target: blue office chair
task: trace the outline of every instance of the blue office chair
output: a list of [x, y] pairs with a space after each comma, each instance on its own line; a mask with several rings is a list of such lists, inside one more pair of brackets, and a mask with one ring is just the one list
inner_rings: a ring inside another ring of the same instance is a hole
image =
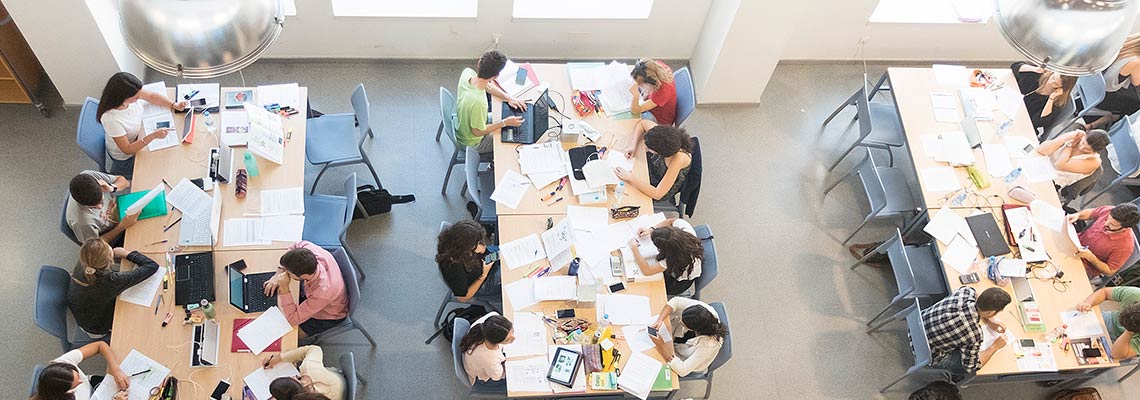
[[106, 159], [107, 155], [105, 138], [106, 134], [103, 127], [96, 118], [99, 101], [95, 99], [87, 97], [81, 109], [77, 129], [77, 143], [81, 150], [91, 158], [99, 167], [99, 171], [106, 172]]
[[1067, 206], [1070, 202], [1090, 192], [1103, 175], [1103, 166], [1097, 168], [1092, 174], [1060, 189], [1059, 193], [1062, 206]]
[[67, 321], [67, 315], [66, 296], [70, 280], [70, 274], [64, 269], [54, 266], [42, 265], [38, 275], [35, 297], [34, 319], [37, 326], [41, 329], [60, 340], [62, 352], [66, 352], [80, 347], [86, 344], [101, 340], [109, 343], [110, 335], [106, 335], [99, 339], [92, 338], [80, 329], [76, 328], [74, 337], [69, 337], [69, 325]]
[[[328, 114], [307, 120], [306, 149], [306, 157], [313, 165], [324, 164], [314, 181], [310, 194], [314, 193], [320, 179], [329, 168], [360, 163], [365, 164], [370, 171], [378, 187], [383, 188], [378, 176], [364, 148], [365, 135], [373, 137], [369, 116], [369, 104], [363, 84], [358, 84], [351, 97], [354, 113]], [[353, 126], [358, 123], [358, 128]]]
[[848, 177], [855, 176], [859, 177], [871, 207], [871, 211], [860, 225], [843, 241], [844, 246], [862, 229], [871, 221], [886, 218], [902, 218], [905, 226], [907, 213], [916, 211], [916, 204], [904, 172], [896, 168], [876, 166], [870, 150], [868, 148], [864, 160], [858, 164], [844, 177], [835, 181], [823, 193], [824, 197], [841, 182]]
[[[455, 134], [456, 98], [445, 88], [440, 87], [439, 91], [441, 115], [441, 119], [440, 132], [448, 132], [448, 137], [454, 148], [453, 153], [450, 159], [445, 176], [445, 179], [441, 188], [441, 195], [446, 195], [446, 189], [452, 173], [455, 166], [465, 164], [466, 152], [462, 150], [456, 139]], [[437, 132], [437, 143], [439, 140], [439, 135]]]
[[[714, 371], [722, 366], [732, 358], [732, 332], [731, 323], [723, 302], [708, 303], [716, 312], [720, 321], [724, 326], [727, 332], [720, 349], [717, 355], [712, 362], [705, 373], [698, 373], [694, 372], [679, 378], [680, 382], [701, 380], [706, 382], [706, 390], [704, 396], [700, 399], [709, 399], [713, 385], [713, 375]], [[668, 398], [672, 399], [678, 391], [674, 391], [670, 393]]]
[[1071, 95], [1074, 106], [1080, 103], [1080, 107], [1075, 116], [1066, 123], [1062, 129], [1054, 129], [1051, 136], [1055, 136], [1066, 130], [1079, 119], [1086, 117], [1099, 117], [1113, 114], [1110, 112], [1096, 108], [1106, 98], [1106, 84], [1102, 74], [1090, 74], [1092, 75], [1079, 76]]
[[377, 345], [373, 338], [355, 319], [354, 314], [361, 305], [360, 299], [361, 297], [359, 283], [356, 277], [355, 267], [341, 247], [325, 248], [330, 251], [336, 261], [345, 284], [348, 297], [348, 316], [339, 324], [325, 331], [315, 335], [311, 335], [299, 340], [300, 345], [314, 344], [334, 336], [354, 330], [358, 330], [368, 341], [374, 350]]
[[497, 399], [504, 398], [506, 393], [498, 391], [491, 391], [473, 387], [473, 386], [463, 364], [463, 353], [459, 347], [461, 340], [467, 333], [470, 329], [470, 322], [462, 318], [455, 318], [453, 325], [453, 338], [451, 342], [451, 349], [453, 357], [453, 361], [454, 371], [457, 378], [468, 390], [463, 399], [473, 398], [488, 398]]
[[474, 219], [484, 225], [497, 225], [497, 212], [496, 203], [490, 197], [494, 190], [495, 184], [493, 171], [482, 167], [487, 164], [480, 163], [479, 153], [472, 147], [465, 147], [465, 174], [467, 185], [467, 196], [479, 207]]
[[701, 275], [697, 277], [694, 284], [695, 288], [692, 299], [700, 299], [702, 289], [714, 280], [718, 274], [716, 247], [710, 227], [706, 224], [694, 227], [697, 237], [701, 240], [704, 253]]
[[67, 206], [69, 202], [70, 197], [70, 193], [66, 193], [61, 213], [60, 228], [61, 232], [69, 239], [73, 242], [78, 245], [82, 245], [77, 238], [74, 232], [70, 226], [67, 221]]
[[343, 376], [345, 380], [344, 399], [349, 400], [355, 400], [358, 392], [358, 385], [363, 385], [367, 382], [357, 373], [356, 368], [354, 355], [351, 351], [341, 355], [339, 359], [339, 365]]
[[[343, 195], [310, 195], [304, 197], [305, 211], [305, 222], [303, 227], [302, 238], [319, 246], [326, 247], [343, 248], [356, 265], [360, 265], [347, 246], [347, 230], [353, 218], [353, 212], [357, 206], [356, 174], [352, 173], [345, 181], [343, 185]], [[362, 281], [366, 277], [362, 269], [357, 269]]]
[[1140, 151], [1134, 138], [1131, 127], [1131, 116], [1125, 116], [1109, 129], [1109, 137], [1117, 156], [1120, 174], [1105, 187], [1098, 191], [1089, 198], [1080, 200], [1082, 207], [1096, 199], [1109, 190], [1121, 184], [1129, 186], [1140, 185], [1140, 179], [1129, 177], [1140, 170]]
[[932, 353], [921, 315], [920, 300], [916, 299], [900, 314], [904, 316], [892, 319], [896, 321], [906, 319], [911, 347], [915, 361], [914, 365], [907, 370], [905, 374], [891, 382], [886, 386], [880, 389], [881, 394], [905, 378], [920, 375], [935, 375], [936, 378], [928, 381], [941, 380], [952, 382], [951, 373], [945, 369], [931, 367]]
[[856, 112], [856, 119], [859, 123], [859, 135], [826, 170], [830, 172], [858, 146], [886, 150], [890, 158], [889, 166], [893, 166], [893, 154], [889, 148], [894, 147], [904, 146], [903, 131], [896, 107], [890, 104], [869, 102], [866, 89], [859, 89], [844, 104], [837, 109], [825, 120], [824, 125], [828, 124], [836, 115], [849, 106], [855, 106]]
[[676, 110], [674, 126], [680, 127], [687, 118], [695, 111], [696, 103], [696, 98], [690, 71], [687, 67], [683, 67], [673, 72], [674, 83], [676, 91]]
[[[908, 246], [903, 242], [900, 230], [896, 227], [895, 235], [885, 241], [873, 251], [867, 253], [848, 268], [853, 270], [874, 254], [888, 254], [899, 292], [889, 304], [866, 324], [870, 326], [888, 311], [901, 304], [907, 304], [916, 299], [939, 299], [947, 294], [944, 273], [934, 247], [929, 244], [921, 246]], [[880, 324], [869, 329], [872, 332], [900, 315], [896, 315]]]
[[33, 369], [30, 384], [28, 397], [30, 398], [36, 394], [36, 389], [38, 382], [39, 376], [46, 365], [41, 364], [37, 364]]

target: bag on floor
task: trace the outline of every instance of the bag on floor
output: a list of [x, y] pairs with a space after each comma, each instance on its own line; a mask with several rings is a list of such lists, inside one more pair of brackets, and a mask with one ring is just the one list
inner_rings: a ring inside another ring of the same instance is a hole
[[367, 216], [374, 216], [390, 212], [393, 204], [401, 204], [415, 201], [414, 195], [400, 195], [392, 196], [386, 189], [380, 188], [376, 188], [372, 185], [362, 185], [357, 188], [357, 195], [358, 203], [363, 207], [363, 214], [360, 206], [354, 210], [353, 219], [361, 219]]
[[1097, 390], [1091, 387], [1063, 390], [1054, 395], [1053, 400], [1101, 400], [1102, 398]]
[[463, 308], [457, 308], [450, 310], [445, 316], [441, 328], [426, 340], [424, 344], [429, 344], [437, 337], [442, 334], [444, 338], [450, 342], [456, 338], [453, 338], [454, 328], [454, 319], [461, 318], [466, 320], [472, 323], [488, 313], [485, 307], [481, 305], [470, 305]]

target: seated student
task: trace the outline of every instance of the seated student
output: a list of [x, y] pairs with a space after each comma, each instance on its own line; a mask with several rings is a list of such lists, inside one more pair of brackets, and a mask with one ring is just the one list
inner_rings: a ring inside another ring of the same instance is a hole
[[1060, 135], [1053, 139], [1047, 140], [1041, 143], [1035, 151], [1040, 155], [1050, 157], [1056, 172], [1055, 184], [1060, 188], [1066, 187], [1080, 180], [1093, 174], [1102, 164], [1099, 152], [1105, 149], [1110, 142], [1106, 131], [1095, 129], [1086, 133], [1080, 129]]
[[1066, 104], [1077, 81], [1076, 77], [1064, 75], [1021, 62], [1016, 62], [1010, 66], [1017, 79], [1018, 85], [1034, 128], [1049, 129], [1052, 125], [1061, 108]]
[[670, 218], [651, 228], [640, 228], [638, 234], [642, 239], [649, 238], [657, 249], [657, 253], [654, 257], [656, 263], [651, 266], [639, 249], [640, 245], [638, 239], [631, 239], [628, 244], [643, 275], [650, 275], [663, 272], [667, 294], [672, 296], [681, 295], [691, 288], [696, 278], [700, 276], [703, 257], [703, 246], [694, 229], [689, 222], [679, 218]]
[[463, 352], [463, 365], [473, 386], [481, 388], [498, 390], [505, 393], [506, 387], [504, 364], [506, 357], [502, 345], [510, 344], [515, 340], [512, 322], [495, 312], [491, 312], [475, 321], [466, 335], [460, 339], [459, 349]]
[[294, 377], [280, 377], [272, 381], [269, 387], [269, 391], [275, 400], [291, 400], [298, 399], [297, 395], [304, 393], [319, 393], [333, 400], [342, 400], [345, 386], [344, 377], [337, 371], [323, 366], [323, 351], [321, 347], [313, 345], [309, 345], [280, 353], [279, 357], [270, 355], [263, 363], [265, 368], [271, 368], [283, 361], [296, 364], [301, 375]]
[[[159, 266], [155, 261], [137, 251], [128, 251], [120, 247], [114, 249], [100, 238], [86, 240], [81, 248], [79, 261], [73, 271], [66, 299], [67, 305], [74, 317], [78, 326], [89, 334], [103, 335], [111, 332], [117, 296], [125, 290], [143, 281], [155, 273]], [[124, 258], [136, 265], [130, 271], [112, 271], [111, 267], [115, 258]]]
[[[301, 241], [290, 246], [288, 251], [279, 259], [281, 267], [275, 276], [265, 283], [264, 288], [267, 297], [276, 294], [278, 306], [291, 324], [300, 327], [303, 335], [314, 335], [325, 331], [341, 323], [348, 316], [348, 300], [346, 288], [339, 266], [331, 254], [326, 250], [308, 241]], [[291, 280], [301, 281], [300, 304], [296, 304], [289, 292]]]
[[125, 230], [137, 222], [138, 214], [127, 215], [121, 222], [117, 222], [119, 213], [115, 200], [107, 194], [125, 190], [131, 185], [124, 177], [111, 175], [97, 171], [87, 170], [77, 175], [70, 181], [69, 188], [70, 197], [66, 205], [65, 220], [78, 240], [82, 243], [94, 238], [100, 238], [109, 243], [121, 242], [121, 236]]
[[477, 295], [495, 297], [501, 295], [501, 279], [499, 261], [484, 263], [484, 253], [488, 250], [485, 241], [486, 233], [482, 225], [472, 220], [461, 220], [441, 231], [437, 239], [437, 254], [435, 259], [445, 282], [460, 302], [467, 302]]
[[[509, 117], [487, 126], [488, 110], [487, 93], [505, 100], [512, 108], [525, 110], [526, 104], [505, 93], [494, 81], [506, 63], [507, 57], [497, 50], [489, 50], [482, 55], [476, 65], [477, 71], [466, 67], [461, 74], [456, 94], [457, 119], [456, 132], [457, 144], [466, 147], [475, 147], [480, 154], [489, 154], [493, 152], [493, 138], [489, 135], [504, 127], [516, 127], [521, 125], [523, 121], [521, 117]], [[491, 110], [498, 114], [500, 110]], [[535, 136], [543, 134], [539, 131]]]
[[1074, 214], [1069, 214], [1067, 218], [1069, 224], [1081, 220], [1095, 220], [1092, 224], [1081, 232], [1078, 237], [1084, 248], [1077, 251], [1077, 255], [1084, 261], [1086, 272], [1090, 278], [1100, 275], [1111, 275], [1121, 268], [1126, 260], [1131, 256], [1134, 248], [1134, 235], [1131, 228], [1135, 227], [1140, 219], [1140, 212], [1134, 203], [1123, 203], [1116, 206], [1103, 206], [1091, 209], [1086, 209]]
[[187, 101], [175, 102], [166, 97], [166, 93], [160, 93], [142, 89], [143, 84], [138, 78], [127, 72], [120, 72], [113, 75], [104, 87], [96, 113], [96, 120], [102, 124], [106, 133], [105, 145], [111, 161], [108, 167], [108, 173], [132, 178], [134, 163], [133, 155], [145, 148], [152, 140], [164, 138], [173, 128], [158, 129], [145, 134], [143, 124], [143, 106], [136, 101], [141, 99], [153, 104], [177, 111], [184, 110], [188, 105]]
[[1076, 306], [1077, 311], [1088, 312], [1093, 308], [1108, 299], [1120, 303], [1121, 311], [1101, 311], [1109, 334], [1113, 342], [1110, 351], [1114, 359], [1118, 361], [1129, 359], [1140, 354], [1140, 288], [1128, 286], [1121, 286], [1112, 288], [1103, 288], [1094, 292], [1083, 301]]
[[[1096, 108], [1102, 110], [1111, 112], [1116, 115], [1130, 115], [1140, 110], [1140, 94], [1137, 90], [1140, 85], [1140, 46], [1140, 34], [1132, 34], [1127, 37], [1114, 61], [1103, 73], [1106, 89], [1105, 97]], [[1107, 123], [1110, 117], [1106, 116], [1088, 124], [1090, 126], [1101, 126]]]
[[659, 335], [649, 335], [658, 353], [674, 372], [683, 377], [693, 372], [706, 372], [708, 368], [719, 352], [727, 332], [713, 308], [703, 302], [683, 297], [673, 297], [664, 306], [657, 321], [653, 324]]
[[[640, 114], [642, 119], [648, 119], [662, 125], [674, 125], [677, 102], [677, 97], [675, 85], [673, 81], [672, 70], [662, 62], [647, 58], [637, 60], [630, 74], [636, 82], [629, 89], [633, 97], [631, 107], [632, 114], [636, 115]], [[640, 103], [641, 92], [640, 87], [644, 87], [647, 94], [646, 102]]]
[[119, 360], [112, 351], [109, 345], [101, 341], [96, 341], [66, 353], [48, 363], [39, 375], [32, 400], [90, 400], [94, 388], [89, 377], [77, 366], [83, 361], [97, 354], [103, 357], [107, 366], [106, 372], [115, 382], [121, 390], [115, 395], [114, 400], [126, 400], [131, 378], [119, 367]]
[[999, 336], [991, 346], [984, 351], [980, 350], [983, 338], [980, 322], [985, 324], [995, 331], [1001, 333], [1005, 333], [1005, 325], [994, 317], [1012, 301], [1008, 293], [997, 287], [987, 289], [978, 295], [976, 289], [968, 286], [962, 286], [952, 294], [936, 303], [921, 313], [923, 324], [925, 328], [932, 353], [932, 365], [954, 371], [954, 380], [958, 381], [966, 374], [972, 374], [988, 362], [993, 354], [1006, 345], [1005, 335]]
[[676, 217], [680, 214], [673, 206], [686, 178], [692, 162], [691, 152], [693, 147], [691, 139], [684, 129], [666, 125], [659, 125], [649, 120], [641, 120], [636, 124], [632, 140], [623, 151], [631, 159], [634, 151], [643, 138], [649, 153], [647, 159], [649, 175], [649, 181], [633, 176], [631, 172], [619, 167], [615, 168], [615, 175], [648, 196], [655, 200], [655, 209], [664, 209], [668, 216]]

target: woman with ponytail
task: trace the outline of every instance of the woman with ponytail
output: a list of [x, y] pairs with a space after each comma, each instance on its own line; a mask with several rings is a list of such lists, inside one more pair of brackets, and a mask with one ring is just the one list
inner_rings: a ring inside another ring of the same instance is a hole
[[[667, 302], [654, 325], [658, 335], [649, 335], [662, 359], [667, 362], [672, 370], [680, 376], [685, 376], [693, 372], [702, 373], [706, 371], [719, 352], [727, 331], [712, 307], [700, 301], [682, 297], [674, 297]], [[665, 335], [672, 335], [672, 344], [664, 339]]]
[[[100, 238], [94, 238], [84, 242], [80, 250], [80, 259], [73, 271], [67, 295], [67, 304], [80, 328], [91, 335], [104, 335], [111, 332], [116, 299], [121, 292], [145, 280], [157, 271], [159, 265], [148, 257], [137, 251], [129, 252], [122, 248], [113, 248]], [[116, 259], [124, 258], [136, 266], [129, 271], [113, 271], [112, 267]]]
[[[646, 276], [664, 272], [664, 277], [667, 294], [673, 296], [681, 295], [691, 288], [695, 279], [701, 275], [701, 266], [704, 255], [702, 244], [691, 224], [681, 218], [669, 218], [653, 227], [639, 229], [637, 239], [631, 239], [628, 244], [642, 274]], [[651, 241], [655, 249], [641, 249], [641, 244], [647, 239]], [[652, 257], [655, 263], [651, 264], [646, 257]]]
[[460, 341], [459, 348], [463, 353], [463, 363], [471, 381], [474, 386], [499, 390], [505, 393], [506, 387], [504, 363], [506, 358], [502, 345], [511, 344], [515, 339], [513, 329], [513, 324], [509, 320], [495, 312], [491, 312], [473, 323], [469, 331]]
[[[632, 95], [631, 112], [635, 115], [641, 114], [641, 118], [651, 120], [662, 125], [674, 125], [677, 103], [677, 95], [671, 69], [662, 62], [647, 58], [642, 58], [635, 63], [630, 76], [636, 81], [629, 89]], [[646, 97], [645, 103], [640, 101], [643, 92]]]

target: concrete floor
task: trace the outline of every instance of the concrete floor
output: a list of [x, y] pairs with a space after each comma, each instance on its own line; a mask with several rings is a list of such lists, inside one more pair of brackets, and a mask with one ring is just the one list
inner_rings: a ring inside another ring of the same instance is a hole
[[[687, 131], [701, 138], [706, 163], [702, 199], [692, 222], [710, 224], [716, 233], [722, 274], [705, 292], [706, 301], [724, 301], [733, 321], [735, 357], [717, 373], [712, 399], [747, 399], [904, 398], [916, 385], [905, 383], [883, 396], [877, 390], [913, 364], [901, 323], [869, 336], [862, 325], [896, 294], [889, 271], [861, 268], [853, 272], [844, 268], [852, 261], [840, 242], [868, 211], [854, 183], [842, 184], [826, 199], [821, 196], [826, 165], [834, 159], [837, 143], [852, 136], [836, 123], [821, 133], [820, 122], [858, 87], [863, 73], [862, 64], [782, 64], [776, 71], [759, 106], [701, 106], [686, 124]], [[358, 318], [378, 340], [379, 348], [372, 354], [363, 338], [350, 333], [325, 346], [330, 361], [346, 350], [356, 352], [360, 372], [367, 380], [364, 399], [459, 399], [465, 391], [454, 377], [446, 340], [424, 345], [443, 285], [434, 263], [434, 237], [440, 221], [465, 217], [461, 170], [456, 171], [446, 197], [438, 193], [452, 145], [433, 141], [439, 119], [437, 86], [452, 88], [463, 63], [374, 61], [330, 62], [262, 61], [244, 70], [247, 85], [296, 81], [308, 87], [313, 108], [327, 113], [350, 111], [349, 95], [356, 83], [364, 83], [370, 95], [376, 138], [367, 144], [385, 187], [396, 194], [416, 193], [418, 202], [398, 206], [389, 214], [352, 224], [348, 240], [368, 274]], [[0, 375], [0, 383], [14, 393], [23, 393], [31, 367], [59, 354], [58, 341], [33, 326], [31, 301], [39, 264], [73, 265], [77, 248], [58, 232], [59, 204], [71, 175], [94, 166], [73, 143], [78, 107], [56, 108], [46, 120], [32, 106], [0, 105], [0, 132], [6, 144], [0, 150], [4, 191], [0, 191], [0, 221], [0, 247], [7, 261], [0, 264], [0, 304], [5, 304], [0, 334], [9, 340], [2, 364], [12, 368]], [[974, 386], [963, 390], [966, 398], [1046, 399], [1052, 391], [1030, 383]], [[1114, 382], [1125, 370], [1111, 371], [1092, 382], [1106, 399], [1136, 398], [1124, 394], [1140, 392], [1140, 378], [1120, 385]], [[353, 169], [364, 182], [369, 180], [366, 168], [341, 167], [324, 176], [318, 191], [332, 192]], [[861, 234], [855, 241], [881, 240], [889, 229], [883, 224]], [[100, 360], [84, 365], [89, 373], [102, 373]], [[238, 76], [219, 79], [226, 87], [242, 84]], [[686, 386], [684, 395], [700, 395], [701, 385]], [[870, 76], [878, 77], [885, 67], [871, 64]], [[899, 167], [910, 168], [901, 152]], [[318, 171], [308, 167], [307, 183]]]

